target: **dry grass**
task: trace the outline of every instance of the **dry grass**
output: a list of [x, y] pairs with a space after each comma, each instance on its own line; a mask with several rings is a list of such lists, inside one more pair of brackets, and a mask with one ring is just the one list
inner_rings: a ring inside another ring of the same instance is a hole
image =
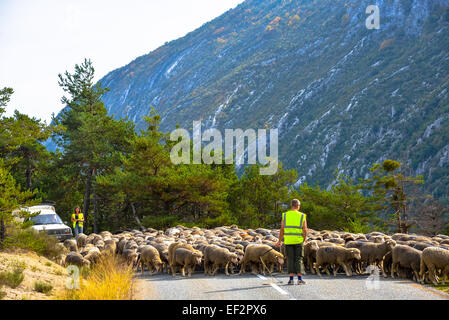
[[[31, 251], [22, 249], [12, 249], [7, 252], [0, 252], [0, 274], [6, 274], [18, 269], [23, 270], [23, 280], [14, 288], [5, 283], [0, 289], [0, 298], [7, 300], [21, 300], [25, 299], [34, 300], [44, 300], [53, 299], [59, 292], [64, 290], [67, 277], [67, 272], [65, 268]], [[52, 285], [54, 288], [50, 294], [45, 294], [35, 290], [34, 285], [36, 281], [45, 282]]]
[[121, 257], [111, 255], [101, 257], [99, 262], [95, 264], [86, 276], [81, 275], [80, 280], [80, 289], [66, 289], [60, 298], [64, 300], [127, 300], [131, 299], [132, 292], [133, 278], [134, 273], [131, 266], [127, 266]]

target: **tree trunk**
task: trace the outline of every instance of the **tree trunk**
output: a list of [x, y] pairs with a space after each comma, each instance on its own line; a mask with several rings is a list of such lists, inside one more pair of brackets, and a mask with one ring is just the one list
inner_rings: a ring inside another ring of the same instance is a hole
[[144, 229], [139, 218], [137, 214], [137, 209], [136, 211], [135, 204], [132, 202], [131, 201], [131, 205], [133, 216], [136, 221], [142, 230]]
[[31, 192], [32, 188], [32, 169], [29, 165], [26, 170], [26, 185], [29, 191], [30, 190]]
[[88, 229], [87, 228], [88, 214], [90, 205], [90, 201], [91, 189], [92, 181], [93, 169], [89, 169], [87, 178], [85, 191], [83, 208], [84, 220], [84, 230]]
[[408, 234], [408, 230], [410, 226], [409, 226], [408, 222], [407, 213], [407, 205], [408, 204], [404, 203], [403, 208], [403, 227], [404, 225], [403, 229], [404, 233]]
[[94, 183], [93, 190], [93, 196], [94, 214], [94, 224], [93, 229], [94, 233], [97, 233], [98, 231], [98, 212], [97, 197], [95, 184]]
[[5, 238], [6, 232], [5, 224], [3, 219], [1, 219], [0, 222], [0, 244], [2, 244]]

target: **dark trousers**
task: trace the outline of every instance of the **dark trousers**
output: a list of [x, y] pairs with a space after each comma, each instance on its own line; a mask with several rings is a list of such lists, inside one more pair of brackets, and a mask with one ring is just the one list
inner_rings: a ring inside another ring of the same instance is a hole
[[288, 273], [299, 274], [297, 273], [303, 274], [304, 272], [303, 259], [304, 255], [304, 251], [303, 244], [297, 244], [293, 245], [286, 245], [287, 265]]

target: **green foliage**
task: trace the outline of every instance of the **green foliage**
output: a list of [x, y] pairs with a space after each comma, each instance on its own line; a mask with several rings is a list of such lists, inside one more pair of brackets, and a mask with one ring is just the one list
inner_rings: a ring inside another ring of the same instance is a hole
[[23, 273], [24, 269], [21, 265], [17, 265], [15, 266], [14, 266], [12, 271], [4, 271], [0, 273], [0, 286], [2, 285], [6, 285], [12, 288], [16, 288], [17, 287], [21, 284], [25, 277]]
[[24, 211], [16, 211], [13, 215], [13, 211], [18, 210], [23, 207], [34, 205], [40, 202], [40, 199], [31, 199], [35, 194], [35, 192], [28, 191], [22, 192], [20, 188], [16, 183], [10, 172], [9, 168], [5, 166], [3, 159], [0, 159], [0, 249], [6, 237], [6, 229], [8, 225], [13, 223], [16, 217], [19, 218], [27, 218], [31, 216], [30, 214]]
[[413, 224], [408, 218], [408, 209], [413, 201], [417, 200], [422, 195], [422, 191], [416, 188], [424, 183], [423, 176], [417, 176], [415, 177], [404, 175], [405, 169], [401, 171], [402, 168], [400, 163], [392, 160], [387, 159], [381, 164], [374, 164], [371, 169], [372, 176], [367, 179], [363, 179], [361, 182], [366, 189], [370, 191], [379, 204], [381, 209], [385, 210], [390, 219], [396, 224], [397, 232], [407, 233], [410, 228]]
[[47, 294], [51, 292], [53, 288], [54, 287], [50, 284], [42, 281], [36, 281], [34, 284], [34, 290], [41, 293]]
[[144, 217], [142, 221], [142, 225], [145, 227], [149, 227], [157, 229], [163, 230], [169, 227], [180, 224], [179, 221], [179, 217], [175, 216], [153, 216], [149, 215]]
[[60, 258], [63, 253], [63, 248], [57, 244], [59, 244], [59, 241], [57, 238], [49, 236], [44, 233], [37, 232], [37, 231], [31, 228], [25, 228], [18, 226], [10, 225], [8, 228], [8, 235], [4, 241], [3, 248], [19, 248], [23, 249], [30, 250], [46, 257], [53, 260]]
[[376, 198], [364, 196], [362, 192], [362, 186], [354, 184], [351, 178], [338, 173], [336, 176], [336, 183], [328, 190], [323, 190], [318, 186], [310, 186], [306, 183], [300, 187], [298, 197], [301, 201], [301, 211], [308, 213], [308, 226], [319, 230], [324, 229], [330, 229], [345, 230], [351, 232], [366, 232], [380, 228], [379, 222], [374, 213], [380, 208], [375, 202]]
[[247, 227], [277, 226], [280, 222], [280, 214], [282, 210], [282, 205], [289, 203], [294, 191], [293, 185], [297, 179], [297, 173], [293, 170], [284, 170], [281, 163], [275, 175], [260, 175], [259, 171], [262, 165], [250, 165], [246, 167], [240, 179], [232, 185], [229, 200], [233, 213], [237, 220], [237, 224]]
[[10, 100], [10, 96], [14, 93], [14, 90], [11, 88], [6, 87], [2, 89], [0, 89], [0, 115], [1, 117], [5, 110], [4, 108]]

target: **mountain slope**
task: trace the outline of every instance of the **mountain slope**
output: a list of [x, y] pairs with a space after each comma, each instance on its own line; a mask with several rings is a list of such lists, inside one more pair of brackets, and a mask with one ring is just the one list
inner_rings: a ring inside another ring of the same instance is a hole
[[311, 0], [293, 1], [249, 0], [183, 37], [167, 44], [104, 77], [100, 82], [111, 90], [103, 99], [109, 111], [117, 117], [127, 117], [140, 125], [150, 106], [154, 106], [162, 117], [161, 130], [172, 131], [177, 123], [191, 131], [192, 121], [202, 119], [204, 127], [231, 128], [280, 128], [279, 145], [280, 159], [286, 167], [298, 169], [300, 177], [299, 183], [306, 181], [329, 185], [333, 180], [332, 172], [338, 168], [355, 178], [365, 176], [371, 163], [390, 158], [406, 161], [415, 174], [424, 174], [429, 191], [440, 197], [448, 197], [449, 169], [449, 0], [378, 0], [381, 22], [380, 30], [368, 30], [365, 25], [366, 8], [374, 2], [361, 0]]

